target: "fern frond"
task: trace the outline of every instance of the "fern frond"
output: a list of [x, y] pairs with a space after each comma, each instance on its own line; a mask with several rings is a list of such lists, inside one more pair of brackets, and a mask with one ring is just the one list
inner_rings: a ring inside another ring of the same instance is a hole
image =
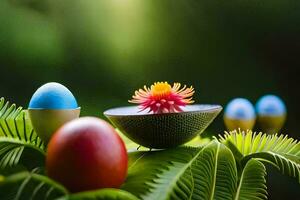
[[[45, 154], [45, 146], [41, 139], [37, 135], [34, 130], [29, 119], [26, 111], [22, 110], [22, 107], [18, 107], [14, 104], [9, 105], [11, 104], [7, 101], [6, 103], [4, 98], [0, 98], [0, 170], [8, 167], [12, 167], [19, 164], [22, 164], [29, 169], [36, 167], [32, 164], [40, 164], [36, 166], [40, 166], [44, 158]], [[36, 158], [32, 156], [36, 156]]]
[[0, 200], [8, 200], [15, 199], [13, 200], [30, 199], [36, 200], [47, 199], [55, 199], [62, 196], [67, 194], [68, 192], [63, 186], [47, 177], [33, 172], [24, 171], [22, 172], [16, 173], [6, 177], [0, 176]]
[[129, 166], [129, 173], [127, 181], [122, 188], [130, 192], [143, 199], [228, 199], [232, 199], [236, 190], [237, 180], [237, 173], [235, 161], [233, 155], [227, 147], [214, 140], [203, 148], [183, 147], [168, 150], [152, 152], [136, 152], [130, 154], [131, 162]]
[[239, 130], [239, 131], [226, 132], [224, 136], [219, 135], [221, 142], [229, 147], [232, 151], [240, 163], [243, 164], [248, 163], [246, 162], [252, 158], [255, 158], [264, 162], [269, 163], [273, 165], [284, 174], [297, 178], [300, 184], [300, 144], [296, 139], [290, 138], [286, 135], [269, 135], [261, 133], [256, 133], [249, 130], [245, 132]]
[[5, 169], [9, 167], [13, 167], [19, 164], [23, 165], [25, 167], [29, 170], [30, 170], [39, 166], [44, 166], [45, 152], [38, 147], [33, 144], [29, 142], [24, 141], [12, 138], [2, 137], [0, 137], [0, 171]]
[[227, 132], [223, 135], [219, 135], [220, 139], [220, 142], [225, 143], [230, 142], [235, 145], [235, 146], [243, 156], [255, 153], [272, 151], [271, 152], [280, 154], [285, 155], [300, 156], [300, 143], [296, 140], [287, 136], [289, 135], [280, 135], [276, 134], [272, 135], [264, 134], [260, 132], [259, 133], [253, 132], [250, 129], [245, 132], [240, 130], [238, 131], [236, 130], [231, 132]]
[[267, 199], [267, 189], [265, 175], [266, 177], [266, 169], [264, 165], [259, 161], [255, 159], [250, 159], [246, 164], [242, 172], [234, 199], [237, 200], [262, 200]]
[[42, 149], [45, 147], [42, 141], [34, 131], [29, 118], [28, 115], [27, 111], [22, 110], [22, 107], [18, 107], [14, 104], [9, 105], [11, 104], [7, 101], [6, 103], [4, 98], [2, 97], [0, 100], [0, 137], [4, 137], [13, 138], [32, 143], [33, 144]]
[[73, 194], [57, 199], [58, 200], [101, 200], [137, 200], [139, 199], [130, 193], [123, 190], [116, 189], [112, 189], [108, 188], [110, 189], [102, 189], [94, 191], [81, 192], [79, 193]]

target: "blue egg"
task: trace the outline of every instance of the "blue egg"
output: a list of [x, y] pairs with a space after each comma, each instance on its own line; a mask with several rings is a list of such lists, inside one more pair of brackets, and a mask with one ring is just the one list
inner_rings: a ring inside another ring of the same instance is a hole
[[76, 100], [72, 93], [66, 87], [61, 84], [55, 82], [51, 82], [41, 86], [41, 87], [36, 90], [31, 99], [29, 105], [29, 109], [74, 109], [78, 108], [78, 105]]
[[230, 119], [248, 120], [253, 119], [256, 117], [255, 110], [253, 106], [249, 100], [242, 98], [236, 98], [229, 102], [225, 109], [225, 117], [232, 118]]
[[264, 95], [266, 96], [261, 97], [256, 104], [256, 111], [258, 115], [265, 116], [276, 116], [285, 115], [286, 113], [286, 107], [284, 103], [278, 96], [272, 95]]

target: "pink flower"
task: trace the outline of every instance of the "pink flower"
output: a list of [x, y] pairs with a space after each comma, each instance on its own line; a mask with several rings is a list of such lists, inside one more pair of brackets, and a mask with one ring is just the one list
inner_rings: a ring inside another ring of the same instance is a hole
[[167, 82], [155, 82], [149, 89], [146, 85], [143, 89], [138, 89], [132, 97], [133, 99], [128, 102], [133, 103], [139, 104], [140, 110], [141, 111], [148, 109], [148, 112], [158, 113], [162, 113], [181, 112], [183, 107], [194, 102], [192, 99], [194, 92], [194, 87], [187, 88], [185, 84], [180, 90], [181, 84], [179, 83], [174, 83], [172, 88]]

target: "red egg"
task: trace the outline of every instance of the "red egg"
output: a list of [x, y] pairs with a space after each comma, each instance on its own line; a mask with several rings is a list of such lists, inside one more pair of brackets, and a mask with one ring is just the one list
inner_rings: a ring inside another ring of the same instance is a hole
[[124, 143], [112, 126], [105, 121], [94, 117], [83, 117], [69, 122], [58, 129], [49, 142], [46, 160], [46, 167], [48, 176], [61, 183], [72, 192], [76, 192], [104, 188], [119, 188], [125, 180], [127, 173], [128, 158], [126, 149]]

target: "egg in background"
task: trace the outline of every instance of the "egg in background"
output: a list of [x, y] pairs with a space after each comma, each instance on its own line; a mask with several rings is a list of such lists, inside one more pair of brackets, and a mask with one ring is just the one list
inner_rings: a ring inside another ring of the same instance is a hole
[[255, 110], [254, 107], [250, 101], [244, 98], [235, 98], [228, 103], [225, 109], [224, 116], [224, 121], [225, 125], [229, 131], [239, 129], [244, 130], [244, 131], [248, 129], [250, 130], [254, 127], [256, 118]]
[[258, 118], [257, 119], [259, 125], [263, 132], [272, 134], [277, 132], [280, 131], [284, 124], [285, 123], [287, 114], [286, 107], [282, 99], [277, 96], [273, 95], [263, 95], [257, 102], [255, 106]]
[[65, 123], [71, 120], [79, 117], [80, 113], [80, 109], [74, 96], [70, 90], [61, 84], [55, 82], [51, 82], [43, 85], [35, 91], [29, 103], [28, 110], [30, 119], [34, 129], [42, 140], [47, 144], [53, 133], [61, 126]]

